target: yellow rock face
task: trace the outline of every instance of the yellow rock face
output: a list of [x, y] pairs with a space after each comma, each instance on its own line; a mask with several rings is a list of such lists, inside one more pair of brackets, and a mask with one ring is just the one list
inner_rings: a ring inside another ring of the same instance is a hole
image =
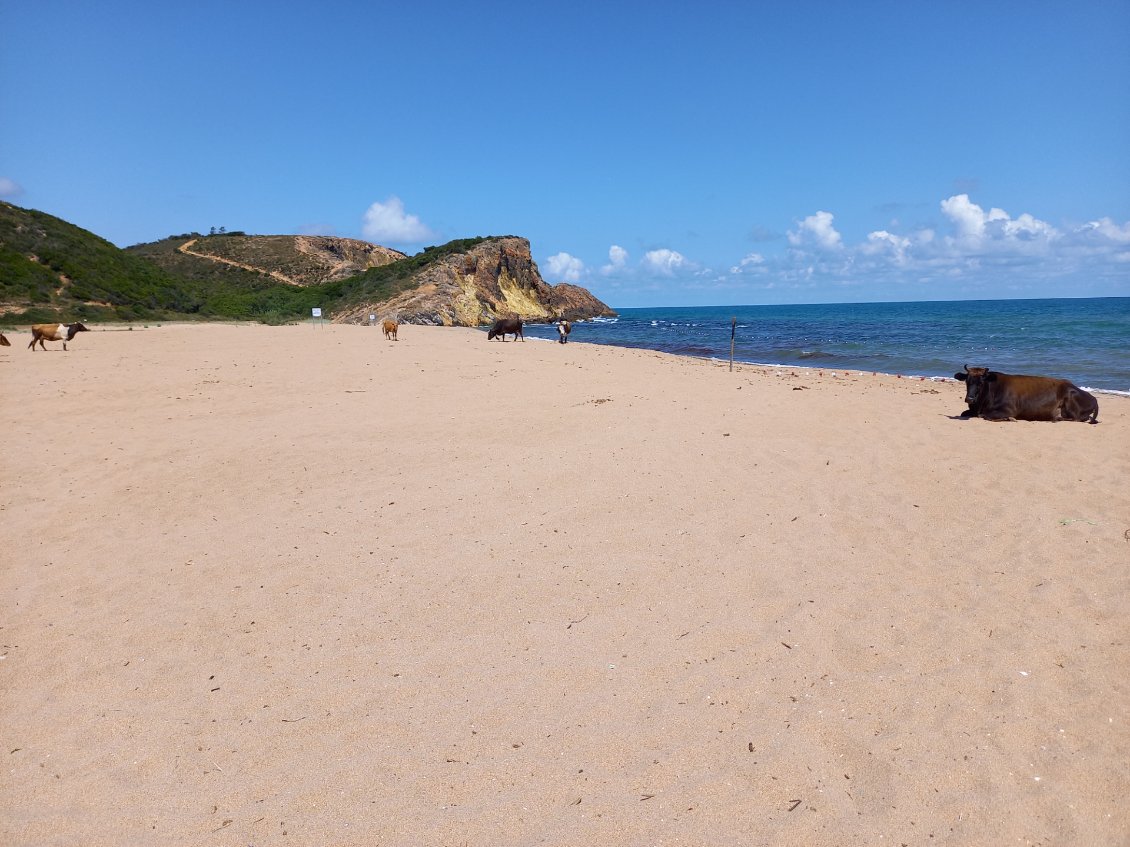
[[498, 284], [505, 301], [505, 310], [525, 319], [533, 318], [538, 319], [545, 319], [550, 314], [542, 303], [530, 296], [530, 293], [520, 288], [518, 283], [504, 270], [499, 277]]
[[453, 324], [463, 326], [474, 326], [478, 324], [480, 315], [482, 311], [482, 304], [477, 295], [477, 289], [473, 275], [457, 275], [457, 281], [461, 290], [453, 300], [454, 319]]

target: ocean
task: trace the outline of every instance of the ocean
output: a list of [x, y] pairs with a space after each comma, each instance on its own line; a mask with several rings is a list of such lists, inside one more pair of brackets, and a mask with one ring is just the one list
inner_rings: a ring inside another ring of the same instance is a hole
[[[1130, 394], [1130, 297], [1120, 298], [997, 300], [766, 306], [625, 308], [616, 318], [575, 323], [570, 341], [650, 349], [681, 355], [729, 361], [731, 320], [736, 319], [734, 362], [901, 374], [906, 376], [951, 377], [965, 365], [991, 367], [997, 371], [1062, 377], [1091, 390]], [[526, 335], [557, 340], [553, 325], [527, 325]]]

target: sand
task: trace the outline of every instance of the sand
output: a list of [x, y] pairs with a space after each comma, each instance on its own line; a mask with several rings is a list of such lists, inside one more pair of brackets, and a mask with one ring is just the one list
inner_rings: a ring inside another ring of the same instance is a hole
[[845, 845], [1110, 845], [1130, 842], [1130, 658], [1130, 398], [1101, 396], [1100, 425], [961, 421], [962, 385], [867, 374], [737, 366], [578, 343], [490, 343], [476, 330], [404, 326], [394, 344], [373, 327], [167, 326], [81, 334], [63, 351], [28, 353], [23, 332], [0, 355], [3, 490], [0, 496], [0, 843], [7, 845]]

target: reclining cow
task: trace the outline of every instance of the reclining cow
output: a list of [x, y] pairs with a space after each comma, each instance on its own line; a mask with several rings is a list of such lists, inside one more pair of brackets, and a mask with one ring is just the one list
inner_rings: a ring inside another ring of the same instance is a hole
[[964, 372], [955, 373], [955, 379], [966, 382], [966, 402], [969, 408], [960, 415], [964, 418], [977, 416], [990, 421], [1023, 420], [1034, 421], [1075, 421], [1097, 423], [1098, 403], [1095, 397], [1066, 380], [1048, 377], [1006, 374], [979, 367], [970, 368], [966, 364]]
[[487, 335], [488, 341], [493, 340], [496, 336], [501, 337], [501, 341], [506, 341], [506, 334], [511, 333], [515, 335], [515, 341], [520, 337], [524, 343], [523, 325], [521, 318], [498, 318], [492, 325], [489, 330]]
[[33, 337], [29, 347], [34, 353], [37, 341], [42, 349], [46, 350], [44, 341], [63, 341], [63, 351], [67, 350], [67, 342], [72, 340], [77, 332], [90, 331], [82, 323], [77, 322], [69, 324], [38, 324], [31, 327]]

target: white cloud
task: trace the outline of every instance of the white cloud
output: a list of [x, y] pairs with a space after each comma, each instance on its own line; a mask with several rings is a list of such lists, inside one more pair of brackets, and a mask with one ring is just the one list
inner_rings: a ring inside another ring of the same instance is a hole
[[994, 207], [986, 213], [981, 206], [971, 201], [967, 194], [959, 194], [941, 201], [941, 209], [954, 225], [955, 235], [949, 243], [959, 248], [999, 247], [1005, 245], [1014, 248], [1023, 245], [1034, 245], [1045, 246], [1060, 235], [1055, 227], [1025, 212], [1014, 220], [1005, 210]]
[[550, 257], [546, 261], [546, 265], [550, 273], [554, 278], [563, 279], [568, 282], [575, 283], [581, 279], [585, 269], [583, 261], [565, 252], [561, 252]]
[[763, 269], [766, 259], [759, 253], [754, 252], [748, 254], [740, 260], [739, 264], [730, 268], [730, 274], [738, 274], [749, 271]]
[[1075, 233], [1092, 236], [1117, 244], [1130, 244], [1130, 221], [1121, 226], [1106, 216], [1098, 220], [1090, 222], [1077, 229]]
[[664, 248], [647, 252], [641, 264], [646, 270], [666, 276], [672, 276], [687, 265], [685, 257], [673, 250]]
[[796, 229], [787, 233], [789, 243], [796, 247], [812, 246], [824, 250], [837, 250], [842, 248], [842, 236], [833, 226], [834, 215], [825, 211], [818, 211], [802, 220]]
[[967, 194], [959, 194], [951, 197], [941, 202], [941, 211], [948, 217], [955, 227], [956, 239], [959, 243], [974, 244], [979, 244], [984, 235], [985, 223], [987, 217], [980, 206], [971, 202]]
[[609, 263], [601, 267], [601, 273], [607, 275], [623, 270], [625, 268], [629, 254], [624, 248], [614, 244], [610, 246], [608, 254], [609, 256]]
[[23, 192], [23, 188], [13, 180], [7, 177], [0, 177], [0, 197], [19, 197]]
[[911, 245], [911, 240], [906, 237], [895, 235], [886, 231], [876, 231], [868, 234], [868, 240], [858, 248], [864, 256], [889, 256], [897, 264], [906, 264], [908, 259], [907, 252]]
[[432, 238], [433, 234], [429, 227], [422, 223], [418, 217], [405, 212], [403, 203], [397, 196], [392, 196], [384, 203], [374, 202], [364, 214], [362, 232], [365, 238], [380, 243], [388, 242], [404, 244], [414, 244], [421, 243]]

